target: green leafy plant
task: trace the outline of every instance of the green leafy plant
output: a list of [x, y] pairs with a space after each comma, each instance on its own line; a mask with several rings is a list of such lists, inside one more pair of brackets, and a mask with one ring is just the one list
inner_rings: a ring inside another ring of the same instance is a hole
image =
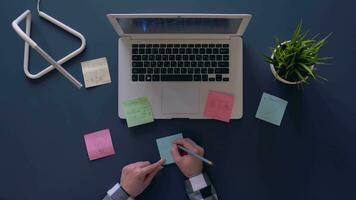
[[312, 38], [308, 38], [308, 32], [302, 32], [302, 22], [300, 22], [297, 27], [290, 41], [282, 42], [279, 38], [275, 37], [276, 44], [276, 48], [271, 48], [273, 55], [272, 57], [268, 56], [264, 56], [265, 61], [273, 65], [275, 70], [279, 77], [291, 82], [300, 82], [300, 84], [304, 83], [309, 76], [315, 79], [318, 78], [326, 79], [318, 75], [316, 70], [315, 65], [319, 65], [326, 64], [325, 61], [331, 59], [331, 57], [319, 57], [318, 52], [319, 54], [320, 49], [326, 45], [330, 34], [326, 37], [318, 41], [317, 39], [318, 35], [316, 35]]

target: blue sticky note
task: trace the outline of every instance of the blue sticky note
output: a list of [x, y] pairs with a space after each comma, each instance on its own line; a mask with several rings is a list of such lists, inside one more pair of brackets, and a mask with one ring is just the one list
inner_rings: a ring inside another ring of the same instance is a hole
[[161, 159], [165, 159], [165, 165], [171, 164], [174, 163], [174, 160], [171, 153], [172, 146], [172, 142], [175, 140], [184, 138], [182, 137], [184, 136], [180, 133], [181, 134], [172, 135], [167, 137], [161, 138], [160, 138], [156, 140], [159, 152]]
[[263, 93], [258, 109], [256, 114], [256, 118], [260, 119], [273, 124], [280, 126], [285, 110], [287, 106], [288, 102], [282, 99], [266, 93]]

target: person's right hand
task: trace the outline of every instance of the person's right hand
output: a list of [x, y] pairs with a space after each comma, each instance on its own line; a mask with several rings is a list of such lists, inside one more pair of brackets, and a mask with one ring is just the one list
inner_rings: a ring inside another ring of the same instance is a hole
[[157, 173], [159, 171], [163, 168], [164, 160], [161, 160], [157, 162], [152, 164], [151, 163], [147, 161], [143, 162], [139, 162], [128, 165], [123, 168], [122, 171], [120, 183], [121, 187], [132, 197], [134, 198], [136, 197], [143, 192], [150, 183]]
[[205, 155], [204, 154], [204, 149], [195, 143], [195, 142], [188, 138], [183, 138], [185, 139], [180, 139], [173, 142], [172, 150], [171, 151], [174, 159], [177, 165], [184, 175], [188, 178], [196, 176], [202, 173], [203, 168], [203, 164], [202, 161], [188, 154], [182, 156], [179, 152], [178, 146], [176, 145], [180, 145], [196, 153], [201, 156]]

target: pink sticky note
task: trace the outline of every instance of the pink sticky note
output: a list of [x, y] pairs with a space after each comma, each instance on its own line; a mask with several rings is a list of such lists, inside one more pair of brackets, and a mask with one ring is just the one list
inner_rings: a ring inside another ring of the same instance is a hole
[[226, 122], [230, 122], [231, 117], [233, 108], [234, 101], [234, 97], [226, 94], [214, 91], [209, 91], [208, 97], [207, 98], [205, 107], [204, 116], [210, 118]]
[[113, 146], [109, 128], [105, 130], [103, 130], [88, 134], [84, 135], [85, 142], [88, 154], [90, 160], [94, 160], [116, 154]]

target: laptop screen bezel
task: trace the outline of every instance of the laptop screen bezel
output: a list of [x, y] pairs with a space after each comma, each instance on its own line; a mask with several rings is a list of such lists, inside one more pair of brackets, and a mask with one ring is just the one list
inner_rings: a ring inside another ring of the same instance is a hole
[[241, 19], [241, 23], [236, 33], [230, 34], [223, 34], [195, 33], [184, 34], [180, 33], [182, 35], [209, 35], [232, 36], [242, 36], [244, 33], [251, 19], [252, 15], [246, 14], [108, 14], [107, 16], [108, 18], [118, 35], [122, 37], [127, 36], [142, 36], [169, 35], [173, 35], [170, 33], [151, 33], [131, 34], [125, 33], [118, 21], [120, 21], [118, 19], [142, 18], [208, 18], [237, 19]]

